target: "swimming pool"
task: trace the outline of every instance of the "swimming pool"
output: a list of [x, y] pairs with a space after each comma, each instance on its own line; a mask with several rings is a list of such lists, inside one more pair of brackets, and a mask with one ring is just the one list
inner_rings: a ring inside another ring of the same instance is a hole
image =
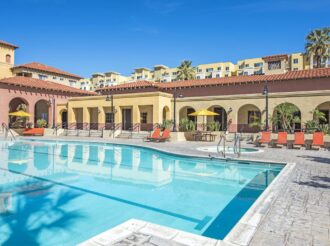
[[29, 245], [35, 243], [46, 245], [74, 245], [128, 220], [134, 218], [217, 239], [223, 239], [242, 216], [282, 169], [285, 165], [262, 163], [214, 160], [180, 156], [140, 147], [102, 143], [54, 141], [19, 140], [15, 142], [0, 142], [0, 175], [1, 193], [7, 206], [11, 211], [0, 215], [0, 244], [6, 242], [10, 245]]

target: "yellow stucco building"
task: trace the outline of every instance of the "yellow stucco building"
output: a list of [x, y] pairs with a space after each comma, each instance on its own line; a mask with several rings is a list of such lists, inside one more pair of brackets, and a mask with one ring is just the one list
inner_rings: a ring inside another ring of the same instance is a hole
[[[67, 104], [58, 106], [59, 122], [61, 124], [60, 111], [67, 111], [69, 127], [73, 129], [100, 129], [105, 128], [110, 129], [113, 122], [117, 130], [149, 131], [166, 120], [174, 120], [174, 114], [178, 125], [180, 120], [187, 117], [197, 122], [199, 128], [203, 122], [203, 117], [189, 117], [190, 113], [204, 109], [208, 109], [218, 113], [219, 115], [206, 118], [207, 122], [218, 121], [221, 126], [220, 130], [227, 130], [233, 132], [251, 132], [256, 131], [250, 125], [254, 117], [259, 115], [264, 123], [265, 117], [265, 97], [262, 93], [266, 84], [269, 91], [269, 104], [268, 109], [270, 118], [276, 111], [276, 107], [283, 103], [294, 104], [299, 110], [298, 114], [301, 119], [301, 123], [295, 126], [297, 130], [304, 128], [304, 122], [313, 119], [312, 111], [318, 109], [325, 113], [328, 121], [330, 117], [330, 68], [294, 71], [283, 74], [247, 76], [236, 76], [203, 80], [179, 81], [167, 83], [158, 83], [147, 81], [141, 81], [102, 88], [97, 91], [102, 95], [85, 97], [70, 98]], [[174, 95], [176, 95], [176, 109], [174, 109]], [[273, 125], [273, 130], [277, 127]]]

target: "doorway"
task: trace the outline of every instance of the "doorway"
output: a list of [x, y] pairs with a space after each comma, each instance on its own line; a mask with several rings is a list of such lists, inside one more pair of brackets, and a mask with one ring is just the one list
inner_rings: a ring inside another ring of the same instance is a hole
[[122, 109], [122, 128], [123, 130], [127, 130], [131, 129], [132, 125], [132, 109]]
[[68, 114], [67, 116], [67, 111], [63, 111], [61, 115], [62, 122], [61, 120], [62, 127], [63, 129], [67, 129], [68, 127], [68, 116], [67, 118]]

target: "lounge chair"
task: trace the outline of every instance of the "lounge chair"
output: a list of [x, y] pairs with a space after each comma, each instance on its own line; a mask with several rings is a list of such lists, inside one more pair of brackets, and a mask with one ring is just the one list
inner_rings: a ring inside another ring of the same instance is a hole
[[314, 132], [313, 135], [313, 140], [311, 146], [312, 147], [324, 147], [324, 136], [323, 132]]
[[24, 130], [22, 134], [25, 136], [43, 136], [44, 134], [44, 128], [28, 128]]
[[170, 138], [170, 131], [169, 129], [165, 129], [162, 134], [162, 135], [157, 138], [149, 138], [149, 141], [156, 142], [164, 142]]
[[160, 138], [161, 129], [160, 128], [156, 128], [153, 132], [150, 137], [148, 137], [144, 138], [144, 141], [152, 141]]
[[265, 131], [264, 133], [263, 131], [260, 139], [257, 139], [257, 146], [260, 146], [262, 144], [267, 144], [267, 145], [271, 143], [272, 139], [271, 141], [271, 132], [269, 131]]
[[287, 132], [278, 132], [278, 135], [277, 139], [275, 143], [275, 147], [277, 147], [279, 145], [283, 145], [281, 146], [287, 145]]
[[293, 147], [298, 146], [305, 146], [305, 136], [304, 132], [296, 132], [294, 138], [294, 140]]

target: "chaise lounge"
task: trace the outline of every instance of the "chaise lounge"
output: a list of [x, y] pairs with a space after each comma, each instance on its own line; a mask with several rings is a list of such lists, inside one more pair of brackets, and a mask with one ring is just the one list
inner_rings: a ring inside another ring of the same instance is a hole
[[43, 136], [44, 134], [44, 128], [28, 128], [24, 130], [22, 134], [25, 136]]

